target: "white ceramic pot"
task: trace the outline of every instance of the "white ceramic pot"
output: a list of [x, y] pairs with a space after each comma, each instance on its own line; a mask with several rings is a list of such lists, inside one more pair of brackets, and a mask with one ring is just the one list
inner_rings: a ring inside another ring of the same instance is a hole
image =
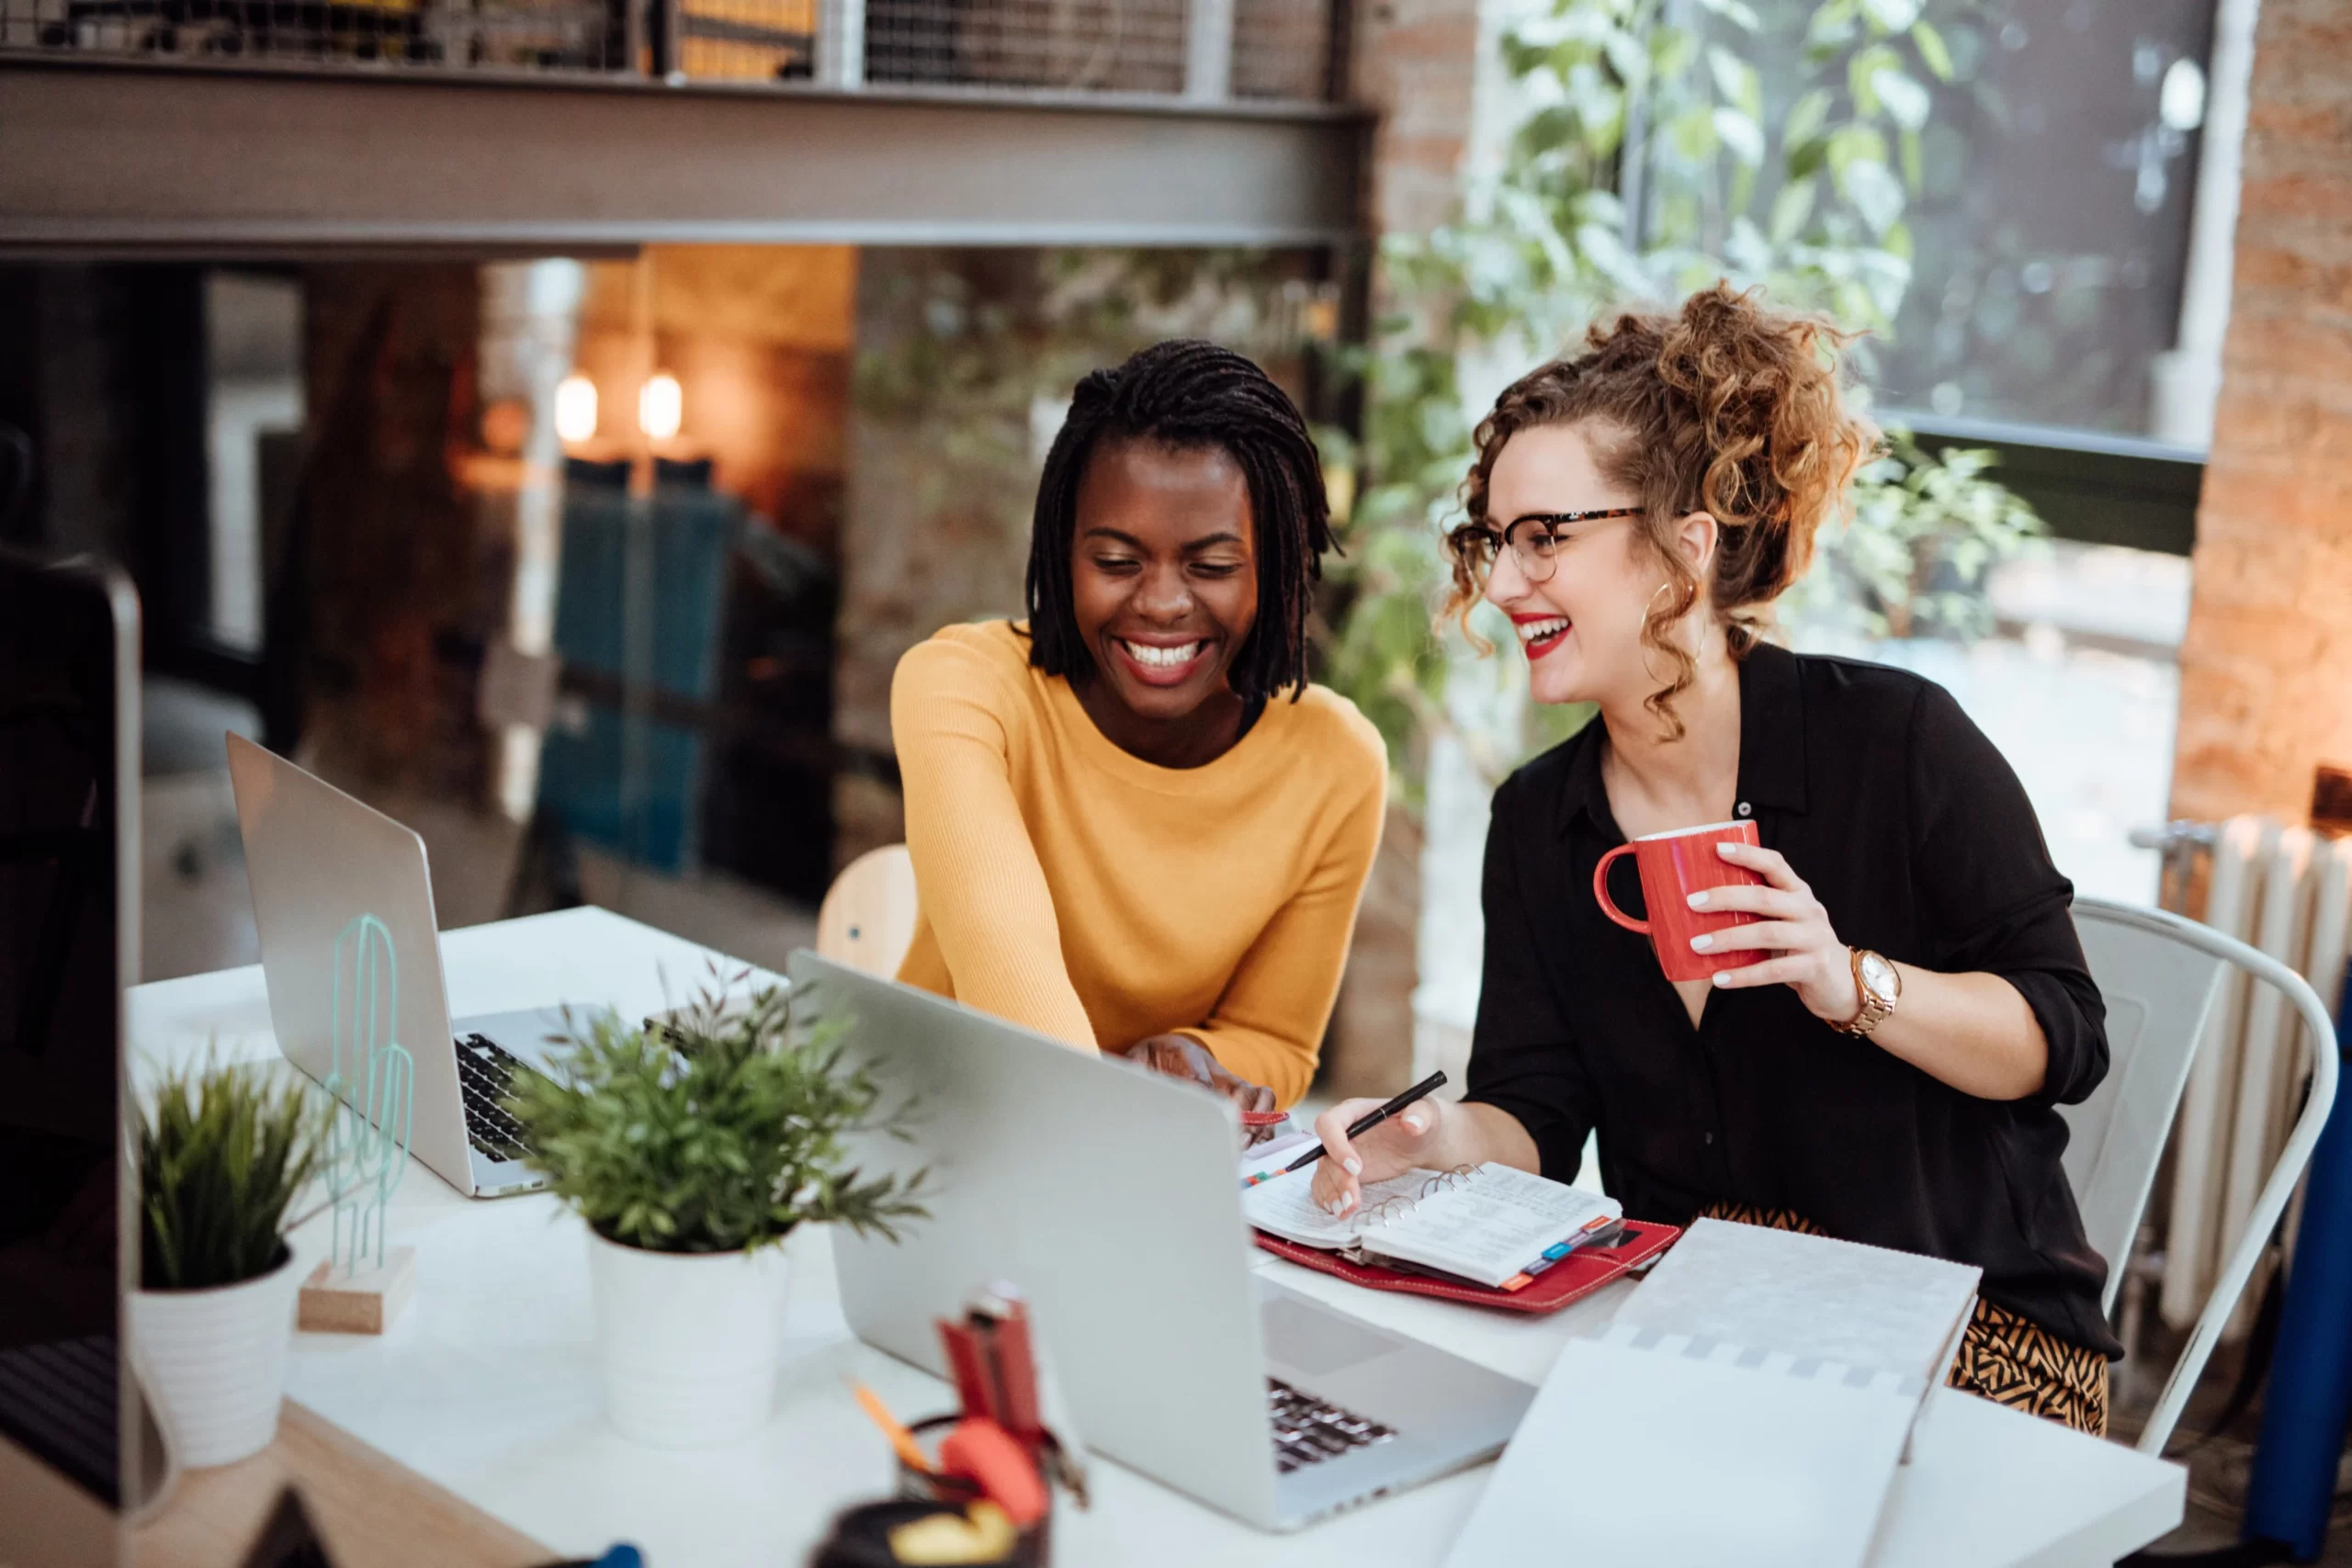
[[598, 1353], [607, 1420], [624, 1438], [648, 1446], [675, 1450], [709, 1448], [739, 1439], [764, 1425], [771, 1412], [784, 1334], [788, 1261], [782, 1246], [765, 1246], [754, 1253], [677, 1254], [654, 1252], [613, 1243], [589, 1230]]
[[283, 1395], [300, 1275], [291, 1254], [268, 1274], [232, 1285], [193, 1290], [132, 1292], [130, 1300], [130, 1326], [151, 1388], [168, 1420], [178, 1461], [185, 1468], [219, 1466], [243, 1460], [266, 1447], [274, 1438]]

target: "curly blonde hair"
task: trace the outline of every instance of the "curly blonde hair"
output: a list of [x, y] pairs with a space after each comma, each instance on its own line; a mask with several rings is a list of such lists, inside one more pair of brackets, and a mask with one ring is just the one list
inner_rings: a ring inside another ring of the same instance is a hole
[[1695, 511], [1712, 513], [1722, 532], [1705, 588], [1737, 658], [1758, 640], [1771, 604], [1808, 567], [1820, 526], [1851, 513], [1851, 479], [1882, 446], [1877, 427], [1844, 404], [1841, 355], [1851, 336], [1819, 318], [1769, 310], [1755, 297], [1720, 283], [1688, 298], [1674, 314], [1627, 312], [1589, 330], [1584, 353], [1544, 365], [1507, 388], [1475, 433], [1476, 456], [1461, 492], [1469, 521], [1448, 536], [1453, 581], [1444, 614], [1464, 623], [1483, 593], [1492, 529], [1487, 502], [1493, 466], [1510, 439], [1523, 429], [1584, 423], [1594, 427], [1594, 455], [1606, 477], [1638, 495], [1643, 510], [1634, 528], [1680, 592], [1654, 603], [1644, 618], [1643, 644], [1668, 660], [1675, 679], [1645, 700], [1677, 739], [1684, 733], [1672, 701], [1693, 682], [1697, 661], [1665, 631], [1697, 604], [1702, 585], [1671, 542], [1674, 525]]

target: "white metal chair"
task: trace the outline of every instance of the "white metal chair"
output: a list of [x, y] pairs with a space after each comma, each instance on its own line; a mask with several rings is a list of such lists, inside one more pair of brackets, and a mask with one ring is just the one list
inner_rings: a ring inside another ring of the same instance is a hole
[[820, 908], [816, 949], [820, 955], [861, 971], [893, 977], [911, 943], [918, 918], [917, 886], [910, 857], [903, 843], [875, 849], [856, 858], [835, 877]]
[[2075, 900], [2073, 914], [2091, 971], [2106, 1002], [2110, 1067], [2098, 1090], [2082, 1104], [2060, 1108], [2072, 1134], [2064, 1163], [2091, 1243], [2111, 1264], [2102, 1306], [2111, 1308], [2195, 1054], [2224, 981], [2233, 967], [2276, 988], [2301, 1017], [2312, 1046], [2312, 1076], [2307, 1099], [2136, 1445], [2142, 1452], [2161, 1454], [2271, 1235], [2288, 1206], [2335, 1098], [2338, 1066], [2334, 1026], [2320, 998], [2304, 978], [2274, 958], [2204, 925], [2162, 911], [2087, 898]]

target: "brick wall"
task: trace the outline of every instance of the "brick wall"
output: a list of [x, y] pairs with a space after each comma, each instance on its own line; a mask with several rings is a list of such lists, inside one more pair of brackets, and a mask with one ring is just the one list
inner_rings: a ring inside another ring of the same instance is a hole
[[1457, 177], [1471, 133], [1478, 31], [1477, 0], [1356, 0], [1355, 97], [1381, 114], [1375, 140], [1373, 199], [1375, 226], [1380, 232], [1426, 233], [1448, 218], [1458, 197]]
[[[1453, 216], [1473, 129], [1479, 35], [1478, 0], [1355, 0], [1354, 96], [1378, 111], [1371, 195], [1374, 228], [1381, 233], [1427, 233]], [[1412, 1065], [1413, 997], [1418, 983], [1417, 932], [1421, 897], [1422, 827], [1394, 788], [1381, 850], [1359, 909], [1351, 954], [1325, 1045], [1317, 1092], [1330, 1097], [1389, 1094], [1407, 1080]]]
[[2257, 28], [2230, 319], [2215, 434], [2199, 517], [2193, 606], [2185, 643], [2173, 798], [2175, 815], [2209, 819], [2253, 810], [2304, 820], [2316, 763], [2352, 765], [2352, 10], [2340, 0], [2264, 0]]

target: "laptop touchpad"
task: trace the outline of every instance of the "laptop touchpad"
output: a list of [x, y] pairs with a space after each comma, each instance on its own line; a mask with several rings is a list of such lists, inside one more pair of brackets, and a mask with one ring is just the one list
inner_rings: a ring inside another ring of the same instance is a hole
[[1261, 1320], [1269, 1359], [1310, 1375], [1334, 1373], [1372, 1360], [1397, 1349], [1396, 1341], [1336, 1313], [1319, 1310], [1300, 1300], [1276, 1295], [1261, 1303]]

